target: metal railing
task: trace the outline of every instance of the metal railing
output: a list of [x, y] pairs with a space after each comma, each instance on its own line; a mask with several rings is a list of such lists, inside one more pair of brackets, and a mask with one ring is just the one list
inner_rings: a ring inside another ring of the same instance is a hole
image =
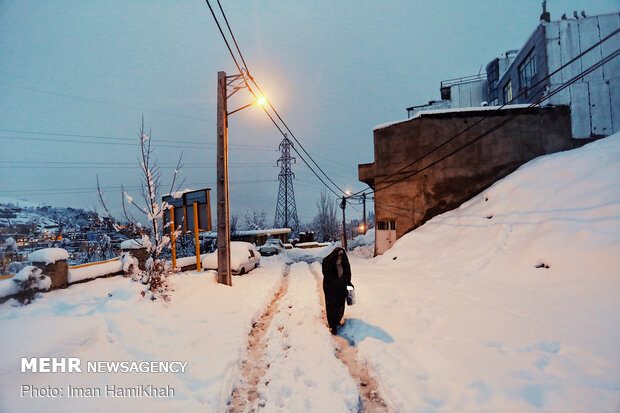
[[441, 88], [448, 87], [458, 84], [471, 82], [486, 79], [486, 73], [480, 73], [482, 74], [473, 75], [462, 77], [451, 79], [441, 81]]

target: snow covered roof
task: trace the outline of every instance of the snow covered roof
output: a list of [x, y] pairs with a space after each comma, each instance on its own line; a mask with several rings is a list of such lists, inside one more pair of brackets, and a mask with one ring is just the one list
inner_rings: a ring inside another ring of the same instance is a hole
[[470, 107], [460, 108], [442, 109], [426, 110], [418, 112], [415, 116], [407, 119], [390, 122], [373, 127], [373, 130], [380, 130], [397, 124], [406, 122], [415, 119], [427, 116], [440, 114], [457, 113], [478, 112], [485, 111], [508, 110], [514, 110], [527, 108], [531, 106], [530, 104], [511, 104], [513, 105], [497, 106], [490, 106]]
[[241, 231], [235, 231], [234, 235], [254, 235], [258, 236], [263, 235], [271, 235], [286, 234], [291, 232], [293, 231], [289, 228], [274, 228], [270, 229], [251, 230]]
[[175, 192], [168, 195], [169, 196], [176, 199], [182, 198], [182, 196], [186, 193], [195, 191], [192, 189], [186, 188], [186, 189]]
[[126, 240], [121, 243], [120, 248], [123, 250], [140, 249], [145, 247], [141, 239], [129, 239], [131, 240]]
[[60, 248], [46, 248], [44, 249], [38, 250], [28, 255], [28, 260], [31, 262], [41, 262], [47, 264], [52, 264], [60, 260], [67, 260], [69, 257], [67, 250]]

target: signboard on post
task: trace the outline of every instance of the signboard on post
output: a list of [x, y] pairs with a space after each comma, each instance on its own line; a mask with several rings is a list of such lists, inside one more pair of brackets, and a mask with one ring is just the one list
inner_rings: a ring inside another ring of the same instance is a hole
[[[169, 205], [174, 207], [174, 222], [176, 227], [181, 226], [182, 233], [189, 232], [194, 232], [195, 225], [194, 222], [193, 203], [197, 203], [198, 215], [198, 227], [199, 231], [208, 231], [212, 230], [211, 219], [210, 196], [210, 188], [187, 192], [176, 198], [171, 195], [163, 196], [162, 201], [167, 202]], [[164, 227], [170, 220], [170, 208], [164, 211]], [[165, 233], [170, 235], [170, 228], [166, 227]]]
[[[163, 215], [164, 233], [171, 236], [173, 268], [176, 268], [176, 247], [174, 231], [171, 231], [171, 227], [180, 228], [182, 233], [194, 232], [196, 255], [196, 263], [197, 271], [201, 271], [199, 236], [199, 232], [212, 230], [211, 219], [210, 196], [210, 188], [186, 192], [178, 196], [170, 195], [162, 197], [162, 201], [168, 203], [170, 208], [165, 210]], [[170, 221], [171, 225], [167, 226]]]

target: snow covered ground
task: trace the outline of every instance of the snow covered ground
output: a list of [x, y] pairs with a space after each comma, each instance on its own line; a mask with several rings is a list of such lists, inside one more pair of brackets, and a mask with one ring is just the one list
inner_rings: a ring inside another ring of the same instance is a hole
[[348, 321], [342, 335], [355, 342], [383, 383], [384, 395], [401, 411], [620, 412], [620, 133], [577, 150], [546, 156], [532, 161], [454, 211], [441, 215], [399, 240], [385, 255], [371, 260], [353, 259], [352, 265], [358, 303], [347, 310]]
[[[280, 282], [282, 275], [282, 263], [275, 261], [243, 277], [233, 277], [234, 288], [216, 284], [214, 272], [197, 273], [191, 272], [172, 277], [173, 298], [170, 302], [152, 301], [139, 297], [140, 285], [122, 277], [101, 279], [44, 294], [30, 305], [23, 307], [13, 307], [11, 301], [0, 305], [0, 325], [3, 332], [0, 336], [0, 412], [78, 411], [101, 412], [133, 412], [146, 411], [171, 412], [220, 411], [226, 403], [237, 375], [237, 364], [244, 351], [252, 321], [258, 316]], [[186, 373], [167, 374], [27, 373], [20, 373], [20, 357], [78, 357], [85, 361], [140, 361], [155, 360], [188, 362]], [[125, 398], [67, 398], [66, 390], [63, 398], [20, 398], [21, 385], [58, 386], [102, 387], [107, 384], [125, 387], [140, 385], [170, 386], [176, 390], [172, 399]]]
[[268, 347], [266, 353], [266, 361], [270, 366], [258, 390], [265, 412], [342, 412], [357, 411], [359, 397], [356, 384], [352, 379], [346, 368], [335, 356], [330, 334], [322, 318], [320, 297], [317, 293], [317, 284], [306, 263], [297, 263], [292, 266], [290, 274], [290, 285], [267, 332]]
[[[338, 334], [355, 347], [356, 363], [368, 363], [370, 373], [378, 383], [379, 395], [391, 409], [402, 412], [620, 412], [620, 133], [577, 150], [537, 158], [457, 209], [435, 218], [398, 241], [385, 255], [371, 259], [362, 244], [350, 256], [358, 304], [346, 308], [346, 323]], [[71, 411], [180, 411], [225, 411], [233, 389], [239, 385], [241, 365], [248, 357], [248, 334], [269, 305], [277, 309], [264, 327], [266, 345], [256, 354], [266, 367], [257, 385], [258, 401], [246, 404], [246, 411], [323, 412], [356, 410], [363, 393], [359, 383], [336, 357], [342, 338], [332, 339], [321, 315], [320, 293], [314, 274], [320, 274], [319, 261], [331, 248], [292, 250], [280, 255], [261, 259], [261, 267], [242, 277], [233, 277], [234, 288], [216, 285], [214, 273], [186, 273], [172, 277], [172, 301], [154, 303], [139, 296], [140, 285], [121, 277], [98, 280], [47, 293], [27, 307], [11, 307], [11, 301], [0, 305], [0, 349], [0, 412]], [[80, 357], [84, 360], [187, 360], [188, 371], [175, 374], [46, 374], [20, 373], [20, 356]], [[20, 385], [90, 386], [151, 384], [176, 388], [174, 399], [79, 398], [20, 398]], [[283, 295], [274, 294], [281, 286], [285, 267], [291, 263]]]

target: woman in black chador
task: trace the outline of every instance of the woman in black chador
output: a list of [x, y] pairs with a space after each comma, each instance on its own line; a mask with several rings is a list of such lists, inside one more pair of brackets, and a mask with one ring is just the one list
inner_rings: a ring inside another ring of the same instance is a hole
[[338, 247], [322, 260], [323, 288], [325, 297], [327, 318], [332, 334], [336, 334], [337, 329], [344, 314], [344, 307], [348, 292], [347, 285], [353, 286], [351, 283], [351, 271], [348, 259], [344, 249]]

